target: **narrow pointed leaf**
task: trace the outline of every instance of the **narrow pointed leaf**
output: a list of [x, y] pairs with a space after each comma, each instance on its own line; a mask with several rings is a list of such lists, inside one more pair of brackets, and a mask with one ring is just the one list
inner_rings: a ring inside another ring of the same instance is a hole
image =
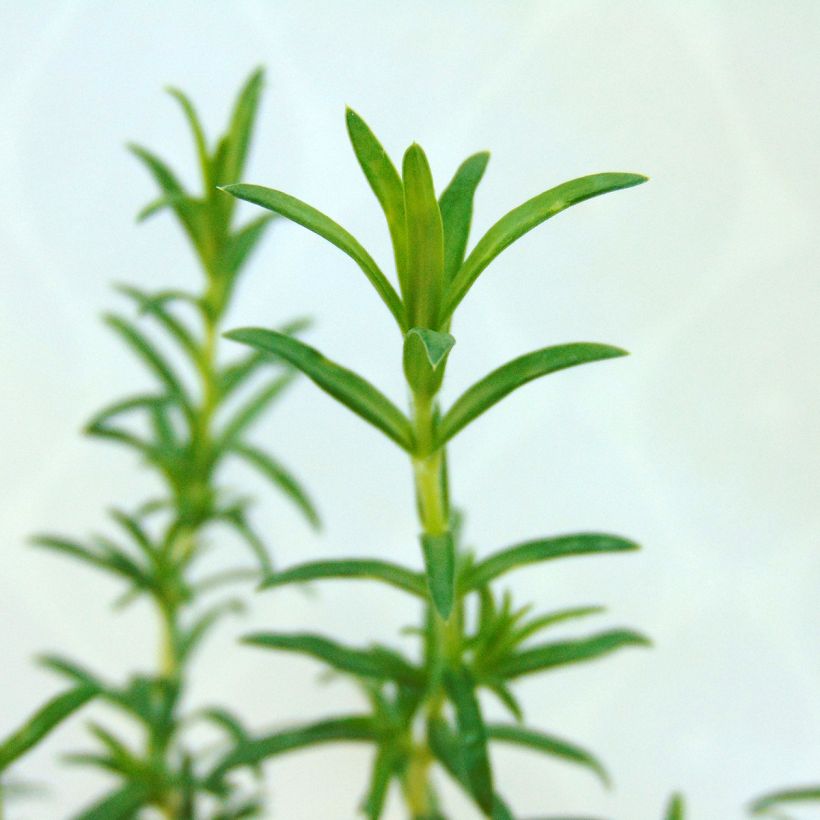
[[232, 274], [236, 274], [245, 264], [266, 232], [268, 227], [276, 217], [274, 214], [265, 214], [247, 224], [237, 231], [227, 242], [222, 262], [224, 267]]
[[494, 579], [517, 568], [531, 564], [570, 556], [590, 554], [628, 552], [640, 549], [638, 544], [622, 537], [601, 533], [580, 533], [530, 541], [519, 544], [500, 551], [473, 565], [460, 580], [460, 586], [466, 592], [483, 586]]
[[492, 773], [487, 746], [487, 734], [476, 692], [476, 684], [466, 667], [461, 666], [446, 671], [444, 679], [446, 690], [455, 710], [458, 733], [458, 739], [465, 770], [470, 789], [478, 804], [486, 812], [492, 812], [494, 798]]
[[514, 390], [535, 379], [564, 369], [583, 364], [627, 355], [626, 351], [616, 347], [594, 343], [572, 343], [542, 349], [519, 357], [503, 365], [469, 388], [449, 409], [442, 420], [437, 433], [439, 445], [444, 444], [475, 419]]
[[329, 360], [316, 350], [295, 339], [273, 331], [256, 328], [245, 328], [225, 334], [228, 338], [282, 357], [310, 378], [321, 388], [357, 414], [375, 426], [406, 450], [411, 451], [413, 446], [413, 436], [409, 421], [395, 405], [371, 384], [359, 375]]
[[139, 783], [131, 783], [112, 792], [90, 807], [75, 816], [74, 820], [130, 820], [134, 817], [137, 810], [145, 805], [151, 799], [152, 791], [149, 786]]
[[356, 112], [349, 108], [346, 112], [346, 120], [348, 132], [357, 159], [369, 183], [381, 206], [386, 218], [394, 251], [396, 267], [403, 291], [406, 291], [407, 239], [405, 217], [404, 186], [398, 172], [384, 149], [368, 126]]
[[504, 659], [491, 671], [494, 678], [511, 679], [557, 667], [595, 660], [627, 647], [647, 647], [651, 643], [644, 635], [628, 630], [613, 630], [597, 634], [589, 638], [543, 644], [515, 654]]
[[436, 198], [429, 164], [421, 147], [414, 143], [405, 153], [403, 165], [403, 176], [407, 233], [407, 267], [406, 288], [403, 294], [407, 312], [408, 325], [431, 328], [437, 328], [444, 286], [444, 242], [441, 216]]
[[451, 533], [447, 532], [437, 535], [421, 534], [421, 543], [424, 557], [430, 596], [436, 609], [443, 619], [448, 619], [453, 607], [455, 590], [455, 548]]
[[347, 647], [337, 642], [318, 635], [306, 633], [285, 634], [273, 633], [258, 633], [246, 636], [242, 639], [244, 643], [266, 648], [284, 651], [290, 651], [308, 655], [326, 663], [339, 671], [379, 679], [393, 679], [412, 684], [418, 683], [419, 671], [396, 652], [377, 646], [364, 650]]
[[390, 310], [402, 330], [406, 327], [404, 308], [395, 290], [369, 254], [354, 237], [337, 223], [313, 207], [285, 193], [260, 186], [244, 184], [231, 184], [222, 188], [228, 193], [235, 197], [258, 205], [279, 214], [317, 234], [333, 244], [353, 259], [359, 266]]
[[209, 778], [209, 782], [218, 782], [228, 771], [243, 766], [253, 765], [268, 758], [299, 749], [331, 742], [372, 742], [378, 739], [378, 733], [370, 715], [355, 715], [324, 720], [304, 726], [278, 732], [238, 744], [218, 765]]
[[804, 803], [820, 803], [820, 785], [789, 789], [786, 789], [768, 794], [754, 801], [750, 807], [753, 814], [757, 815], [764, 814], [774, 809], [779, 809], [781, 804]]
[[473, 213], [473, 202], [476, 190], [483, 176], [490, 156], [488, 152], [480, 152], [470, 157], [459, 167], [450, 183], [441, 196], [439, 202], [444, 234], [445, 264], [445, 281], [449, 283], [460, 268], [464, 260]]
[[281, 490], [301, 511], [309, 523], [316, 529], [321, 528], [321, 521], [315, 505], [306, 491], [298, 480], [279, 462], [267, 453], [251, 445], [244, 443], [235, 443], [230, 447], [230, 451], [240, 457], [259, 471]]
[[191, 130], [193, 136], [200, 165], [205, 191], [210, 191], [213, 183], [206, 139], [202, 125], [194, 106], [188, 97], [180, 90], [170, 86], [167, 91], [179, 104]]
[[571, 742], [558, 737], [518, 725], [496, 724], [488, 724], [487, 733], [490, 740], [512, 744], [528, 748], [584, 766], [594, 773], [606, 787], [610, 786], [610, 778], [602, 764], [587, 750]]
[[252, 73], [241, 90], [232, 114], [227, 134], [226, 151], [223, 163], [223, 174], [217, 182], [236, 182], [241, 176], [245, 165], [264, 80], [264, 69], [260, 68]]
[[39, 742], [55, 728], [99, 693], [98, 687], [88, 684], [82, 684], [52, 699], [33, 715], [26, 723], [0, 744], [0, 772], [4, 771], [10, 764]]
[[685, 820], [685, 805], [683, 796], [679, 794], [675, 794], [670, 800], [666, 811], [665, 820]]
[[446, 302], [441, 318], [442, 323], [450, 316], [483, 270], [505, 249], [528, 231], [567, 208], [588, 199], [605, 193], [638, 185], [648, 180], [645, 176], [628, 173], [602, 173], [583, 177], [561, 184], [531, 199], [508, 213], [492, 226], [477, 244], [453, 279], [448, 289]]
[[378, 580], [422, 598], [427, 597], [427, 588], [425, 580], [422, 575], [390, 562], [373, 559], [342, 559], [304, 563], [276, 573], [265, 579], [261, 588], [267, 589], [293, 583], [303, 583], [325, 579], [333, 580], [352, 579]]
[[362, 810], [369, 820], [380, 820], [386, 800], [390, 783], [397, 769], [401, 765], [402, 755], [397, 749], [391, 746], [384, 746], [379, 748], [374, 759], [368, 791], [362, 804]]

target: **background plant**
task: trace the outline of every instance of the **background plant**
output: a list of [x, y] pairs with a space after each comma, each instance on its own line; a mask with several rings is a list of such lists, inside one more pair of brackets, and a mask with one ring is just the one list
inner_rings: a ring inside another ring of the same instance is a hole
[[[298, 481], [274, 457], [247, 439], [251, 426], [296, 377], [294, 370], [268, 354], [255, 352], [226, 362], [221, 355], [220, 330], [241, 272], [271, 223], [271, 214], [237, 226], [235, 202], [216, 188], [239, 178], [245, 165], [263, 82], [262, 71], [254, 72], [240, 91], [226, 131], [213, 146], [209, 145], [193, 105], [181, 91], [170, 89], [192, 131], [202, 179], [202, 194], [190, 193], [164, 161], [141, 146], [129, 146], [159, 186], [159, 197], [140, 212], [139, 220], [170, 209], [190, 241], [203, 275], [199, 290], [170, 289], [151, 294], [129, 285], [118, 289], [136, 307], [140, 323], [120, 314], [109, 314], [105, 321], [153, 376], [155, 388], [119, 399], [98, 413], [87, 426], [88, 434], [126, 446], [161, 477], [163, 491], [133, 509], [112, 508], [111, 524], [116, 534], [100, 534], [82, 542], [50, 534], [37, 537], [34, 543], [116, 577], [128, 587], [116, 605], [120, 608], [143, 596], [153, 602], [162, 628], [157, 670], [136, 675], [120, 686], [73, 661], [52, 655], [43, 664], [68, 679], [72, 688], [49, 703], [0, 748], [0, 772], [69, 715], [95, 697], [127, 715], [142, 732], [138, 747], [96, 720], [89, 726], [98, 748], [68, 756], [71, 762], [96, 767], [112, 774], [119, 783], [81, 815], [85, 819], [131, 817], [143, 807], [153, 806], [171, 818], [210, 817], [214, 820], [255, 816], [262, 809], [261, 786], [214, 790], [202, 778], [203, 767], [223, 746], [246, 738], [240, 719], [220, 705], [190, 711], [183, 702], [193, 654], [212, 628], [224, 615], [242, 609], [242, 599], [226, 596], [226, 587], [270, 574], [272, 566], [264, 541], [254, 529], [249, 513], [252, 500], [231, 490], [221, 475], [227, 461], [241, 461], [258, 471], [294, 502], [314, 527], [319, 523], [315, 507]], [[206, 554], [217, 538], [222, 548], [226, 525], [249, 547], [251, 560], [232, 559], [218, 571], [209, 570]], [[190, 727], [208, 723], [219, 736], [215, 746], [191, 741]], [[141, 326], [150, 319], [159, 335], [157, 342]], [[273, 363], [278, 371], [261, 379], [261, 365]], [[306, 322], [297, 320], [282, 331], [295, 333]], [[165, 342], [174, 346], [175, 360], [162, 351]]]
[[[597, 606], [531, 615], [529, 606], [517, 606], [495, 583], [503, 574], [530, 564], [573, 555], [629, 552], [637, 547], [632, 541], [604, 533], [583, 533], [539, 539], [516, 545], [479, 559], [460, 545], [458, 519], [450, 500], [446, 446], [450, 440], [506, 395], [529, 381], [572, 366], [623, 356], [622, 349], [595, 343], [575, 343], [542, 348], [503, 365], [472, 386], [445, 411], [437, 398], [455, 339], [449, 334], [455, 311], [481, 273], [510, 244], [552, 216], [586, 199], [645, 182], [638, 174], [606, 173], [583, 177], [547, 190], [505, 215], [466, 253], [475, 192], [487, 166], [488, 154], [480, 153], [466, 159], [438, 200], [425, 153], [414, 143], [404, 155], [401, 176], [365, 122], [349, 109], [346, 122], [355, 154], [387, 218], [399, 286], [397, 291], [362, 244], [336, 222], [309, 205], [283, 192], [246, 184], [226, 186], [228, 192], [307, 227], [341, 249], [358, 264], [393, 316], [403, 339], [403, 370], [412, 400], [409, 417], [368, 381], [299, 341], [275, 331], [253, 328], [233, 331], [228, 336], [260, 352], [282, 357], [408, 453], [414, 475], [424, 573], [380, 560], [352, 559], [306, 563], [270, 576], [267, 587], [326, 578], [364, 578], [381, 581], [419, 598], [426, 610], [418, 633], [421, 645], [420, 660], [381, 645], [353, 649], [319, 634], [256, 633], [245, 638], [252, 645], [307, 654], [356, 679], [368, 697], [369, 712], [341, 717], [239, 743], [214, 771], [213, 782], [222, 783], [232, 768], [312, 744], [334, 741], [366, 741], [375, 747], [375, 760], [363, 808], [370, 818], [380, 817], [392, 779], [399, 780], [408, 811], [416, 820], [444, 817], [431, 772], [435, 763], [461, 785], [487, 817], [512, 817], [511, 810], [496, 791], [488, 748], [491, 742], [514, 743], [584, 765], [606, 780], [603, 768], [589, 752], [570, 742], [526, 726], [511, 685], [521, 677], [560, 666], [597, 659], [623, 647], [647, 645], [644, 636], [626, 629], [605, 630], [583, 638], [532, 642], [541, 633], [563, 622], [599, 613]], [[515, 723], [487, 724], [478, 695], [482, 689], [494, 693], [513, 715]]]

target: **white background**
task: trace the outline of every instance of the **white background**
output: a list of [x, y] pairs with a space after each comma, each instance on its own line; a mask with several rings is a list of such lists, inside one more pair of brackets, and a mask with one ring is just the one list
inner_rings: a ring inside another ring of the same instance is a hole
[[[49, 2], [4, 2], [0, 22], [0, 438], [0, 675], [0, 734], [11, 729], [60, 685], [30, 660], [40, 651], [58, 649], [117, 679], [154, 664], [156, 633], [148, 607], [111, 614], [118, 587], [80, 567], [24, 546], [28, 535], [44, 528], [79, 535], [100, 526], [107, 504], [137, 502], [154, 487], [127, 453], [80, 437], [79, 427], [98, 406], [143, 384], [145, 375], [98, 320], [99, 312], [121, 304], [110, 283], [128, 281], [154, 288], [197, 283], [193, 257], [167, 215], [136, 228], [132, 215], [154, 194], [150, 181], [122, 145], [131, 138], [154, 148], [192, 179], [194, 167], [184, 123], [162, 87], [173, 82], [193, 95], [213, 135], [246, 73], [262, 62], [270, 71], [248, 180], [290, 191], [335, 216], [388, 265], [387, 230], [346, 141], [344, 103], [362, 112], [396, 160], [414, 138], [427, 150], [439, 187], [468, 153], [488, 147], [494, 154], [478, 197], [473, 238], [514, 205], [566, 178], [603, 170], [642, 171], [650, 184], [583, 204], [541, 227], [504, 253], [471, 291], [457, 318], [446, 399], [509, 357], [552, 343], [595, 339], [631, 349], [630, 358], [563, 373], [521, 390], [459, 437], [451, 451], [455, 496], [467, 512], [469, 541], [482, 553], [534, 536], [592, 528], [628, 534], [645, 546], [628, 557], [571, 559], [508, 577], [517, 598], [545, 609], [584, 602], [608, 605], [598, 625], [633, 625], [651, 634], [657, 647], [525, 681], [519, 688], [531, 723], [591, 746], [610, 765], [618, 787], [607, 794], [581, 769], [510, 749], [494, 754], [500, 788], [520, 815], [574, 813], [629, 820], [654, 820], [671, 789], [685, 789], [694, 820], [740, 819], [750, 798], [773, 787], [820, 781], [820, 518], [818, 191], [820, 7], [812, 1], [495, 3]], [[320, 503], [326, 530], [315, 537], [287, 504], [260, 485], [259, 522], [283, 566], [317, 556], [376, 555], [419, 565], [409, 469], [392, 444], [304, 380], [256, 431], [309, 485]], [[389, 640], [418, 613], [400, 593], [356, 584], [324, 584], [312, 599], [293, 589], [256, 596], [247, 622], [225, 624], [199, 658], [192, 700], [232, 702], [258, 729], [355, 709], [359, 696], [345, 680], [323, 686], [314, 662], [236, 646], [234, 637], [252, 628], [323, 629], [347, 641]], [[278, 223], [248, 272], [228, 325], [273, 324], [309, 312], [317, 319], [310, 341], [402, 401], [400, 339], [387, 312], [352, 261], [302, 228]], [[363, 748], [339, 747], [298, 754], [268, 766], [275, 817], [290, 820], [352, 818], [367, 775], [369, 755]], [[63, 818], [98, 793], [104, 778], [60, 765], [58, 756], [87, 742], [81, 717], [20, 763], [15, 774], [49, 784], [50, 800], [15, 804], [11, 818]], [[452, 798], [454, 817], [474, 817], [464, 800]]]

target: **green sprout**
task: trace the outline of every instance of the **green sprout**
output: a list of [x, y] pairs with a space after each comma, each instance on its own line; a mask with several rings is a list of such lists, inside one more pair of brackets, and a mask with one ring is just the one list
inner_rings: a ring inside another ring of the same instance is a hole
[[[512, 818], [511, 809], [497, 792], [488, 749], [492, 741], [530, 748], [582, 765], [606, 782], [605, 770], [590, 753], [573, 743], [522, 724], [524, 715], [510, 687], [522, 677], [553, 668], [597, 659], [623, 648], [648, 645], [646, 637], [627, 629], [605, 630], [584, 638], [533, 642], [542, 632], [566, 621], [598, 613], [595, 606], [534, 615], [494, 589], [496, 580], [514, 569], [568, 556], [628, 552], [637, 548], [635, 542], [610, 534], [584, 533], [538, 539], [509, 547], [480, 560], [461, 546], [450, 491], [446, 445], [510, 392], [535, 379], [577, 365], [621, 357], [626, 352], [610, 345], [584, 342], [545, 347], [507, 362], [469, 388], [448, 408], [438, 398], [455, 340], [450, 332], [455, 312], [480, 275], [501, 252], [532, 229], [571, 206], [596, 196], [643, 183], [646, 177], [630, 173], [600, 173], [567, 182], [538, 195], [501, 217], [467, 253], [474, 197], [490, 156], [482, 151], [466, 159], [438, 199], [425, 153], [416, 143], [406, 150], [400, 174], [368, 126], [354, 111], [347, 110], [347, 128], [356, 157], [384, 213], [392, 243], [398, 290], [357, 239], [331, 218], [289, 194], [256, 185], [238, 184], [223, 186], [228, 193], [302, 225], [338, 247], [356, 262], [393, 316], [402, 338], [402, 367], [411, 398], [409, 415], [367, 380], [300, 341], [276, 331], [257, 328], [236, 329], [226, 335], [260, 353], [281, 357], [399, 446], [409, 457], [415, 485], [424, 573], [381, 560], [357, 559], [311, 562], [269, 575], [267, 588], [327, 578], [361, 578], [381, 581], [417, 598], [425, 608], [418, 661], [383, 645], [354, 649], [317, 634], [256, 633], [245, 638], [248, 644], [306, 654], [357, 680], [368, 698], [370, 712], [331, 719], [240, 743], [212, 772], [213, 783], [223, 783], [232, 769], [307, 745], [338, 741], [370, 742], [375, 748], [372, 776], [362, 807], [368, 818], [380, 818], [391, 781], [399, 781], [409, 813], [416, 820], [445, 817], [431, 773], [435, 763], [469, 794], [486, 817]], [[495, 724], [485, 721], [479, 691], [493, 692], [516, 718], [514, 723]]]

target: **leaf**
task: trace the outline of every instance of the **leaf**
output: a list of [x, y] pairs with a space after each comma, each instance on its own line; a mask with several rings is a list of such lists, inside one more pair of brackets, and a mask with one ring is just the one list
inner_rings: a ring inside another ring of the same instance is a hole
[[456, 340], [449, 334], [422, 328], [412, 328], [405, 336], [403, 351], [403, 366], [405, 375], [414, 393], [431, 396], [435, 394], [441, 386], [447, 357]]
[[473, 565], [460, 580], [460, 586], [465, 592], [479, 588], [505, 573], [529, 564], [570, 556], [578, 555], [634, 551], [639, 549], [639, 545], [632, 541], [617, 536], [600, 533], [581, 533], [533, 540], [504, 549]]
[[271, 223], [276, 217], [272, 214], [265, 214], [242, 227], [228, 239], [224, 251], [222, 263], [226, 270], [235, 275], [248, 260]]
[[362, 810], [370, 820], [380, 820], [385, 804], [390, 782], [403, 760], [403, 755], [399, 750], [391, 746], [386, 745], [379, 748], [374, 759], [368, 792], [362, 803]]
[[244, 168], [264, 80], [264, 69], [260, 67], [252, 73], [239, 93], [231, 118], [226, 137], [227, 148], [224, 160], [223, 171], [217, 182], [235, 182], [239, 180]]
[[385, 680], [396, 680], [412, 684], [419, 683], [419, 671], [396, 652], [377, 645], [365, 650], [350, 648], [331, 640], [318, 635], [307, 633], [284, 634], [276, 633], [257, 633], [243, 637], [243, 643], [271, 649], [301, 653], [315, 658], [342, 672]]
[[524, 717], [522, 709], [518, 701], [509, 689], [501, 683], [497, 683], [489, 686], [489, 688], [519, 723], [523, 722]]
[[264, 411], [295, 379], [295, 373], [291, 371], [283, 374], [268, 384], [264, 386], [243, 405], [238, 409], [222, 431], [214, 447], [217, 453], [231, 447], [241, 436], [258, 418]]
[[455, 589], [455, 548], [451, 533], [447, 532], [438, 535], [422, 534], [420, 538], [423, 552], [430, 595], [436, 609], [441, 617], [447, 620], [453, 608]]
[[168, 396], [145, 394], [139, 394], [114, 402], [101, 410], [85, 425], [85, 432], [89, 434], [98, 434], [102, 425], [111, 418], [135, 409], [146, 409], [151, 410], [157, 407], [165, 407], [171, 400]]
[[414, 143], [405, 154], [403, 164], [403, 175], [407, 240], [407, 281], [403, 295], [406, 308], [408, 325], [429, 328], [437, 328], [444, 286], [444, 242], [441, 216], [436, 198], [429, 164], [421, 147]]
[[228, 614], [238, 614], [244, 612], [244, 605], [240, 600], [232, 599], [215, 605], [207, 610], [195, 620], [191, 627], [184, 631], [179, 638], [177, 650], [180, 659], [187, 659], [196, 649], [212, 627]]
[[461, 395], [445, 415], [438, 429], [437, 440], [440, 447], [475, 419], [514, 390], [535, 379], [573, 366], [627, 355], [626, 351], [616, 347], [594, 343], [573, 343], [541, 349], [519, 357], [501, 366], [473, 385]]
[[407, 237], [405, 217], [404, 187], [398, 172], [384, 149], [368, 126], [357, 113], [348, 107], [346, 111], [346, 121], [349, 136], [358, 161], [369, 183], [381, 206], [386, 218], [394, 251], [396, 268], [403, 293], [407, 290], [406, 280], [407, 258]]
[[475, 192], [483, 176], [490, 157], [489, 152], [481, 152], [468, 157], [457, 170], [452, 180], [439, 199], [439, 207], [443, 224], [445, 261], [444, 268], [445, 281], [449, 283], [463, 263], [467, 245], [472, 217]]
[[209, 783], [219, 782], [228, 771], [239, 767], [253, 765], [268, 758], [299, 749], [330, 742], [358, 742], [377, 741], [378, 735], [373, 720], [368, 714], [328, 719], [292, 729], [278, 732], [239, 744], [220, 762], [208, 778]]
[[110, 314], [105, 317], [106, 323], [116, 331], [147, 365], [168, 390], [171, 396], [176, 399], [189, 417], [193, 414], [191, 405], [181, 381], [175, 374], [171, 366], [166, 362], [164, 358], [140, 331], [124, 318]]
[[89, 684], [82, 684], [53, 698], [34, 714], [31, 718], [0, 745], [0, 772], [4, 771], [9, 765], [39, 742], [63, 721], [93, 698], [99, 694], [99, 688]]
[[602, 173], [582, 177], [559, 185], [531, 199], [508, 213], [492, 226], [477, 244], [457, 273], [449, 286], [440, 321], [444, 322], [448, 319], [481, 273], [502, 251], [530, 230], [568, 207], [604, 193], [634, 186], [647, 181], [645, 176], [627, 173]]
[[602, 782], [605, 786], [609, 787], [611, 782], [608, 774], [602, 764], [588, 751], [564, 739], [535, 730], [517, 725], [497, 724], [488, 724], [487, 733], [490, 740], [508, 743], [525, 747], [584, 766], [593, 772]]
[[671, 798], [666, 811], [665, 820], [685, 820], [685, 805], [683, 796], [679, 794], [675, 794]]
[[820, 802], [820, 785], [781, 790], [768, 794], [754, 801], [750, 807], [751, 812], [756, 815], [764, 814], [773, 809], [779, 808], [780, 804], [808, 802], [809, 803]]
[[283, 491], [301, 510], [310, 524], [316, 529], [321, 528], [321, 521], [315, 506], [306, 491], [291, 473], [270, 455], [249, 444], [241, 443], [235, 443], [230, 448], [231, 452], [242, 458], [261, 472], [273, 483]]
[[188, 328], [165, 308], [164, 303], [168, 299], [158, 298], [129, 285], [117, 285], [116, 289], [136, 302], [141, 312], [152, 315], [169, 333], [187, 354], [196, 366], [200, 366], [201, 358], [199, 348], [193, 336]]
[[378, 293], [393, 315], [402, 331], [406, 328], [406, 321], [404, 308], [395, 290], [372, 258], [359, 242], [347, 231], [334, 221], [313, 207], [285, 193], [260, 186], [243, 184], [224, 185], [223, 190], [235, 197], [261, 206], [281, 215], [317, 234], [333, 244], [353, 259], [359, 266]]
[[204, 186], [206, 193], [210, 191], [213, 183], [206, 139], [201, 122], [191, 101], [182, 91], [174, 87], [169, 87], [165, 89], [179, 104], [192, 132], [200, 165]]
[[632, 646], [649, 646], [650, 642], [644, 635], [628, 630], [613, 630], [600, 633], [589, 638], [543, 644], [502, 659], [492, 671], [493, 677], [508, 679], [561, 666], [598, 659], [620, 649]]
[[145, 805], [150, 801], [152, 794], [151, 788], [145, 784], [131, 783], [115, 790], [76, 816], [73, 820], [131, 820], [134, 816], [135, 811]]
[[[168, 205], [172, 208], [179, 219], [194, 246], [199, 249], [202, 240], [203, 228], [201, 205], [192, 199], [171, 170], [159, 157], [139, 145], [129, 144], [128, 148], [135, 156], [143, 162], [163, 192]], [[140, 216], [144, 217], [145, 211]]]
[[359, 375], [329, 360], [316, 350], [295, 339], [274, 331], [257, 328], [243, 328], [225, 334], [227, 338], [246, 344], [261, 350], [281, 356], [306, 375], [321, 388], [361, 417], [375, 426], [406, 450], [411, 451], [413, 447], [413, 434], [409, 421], [395, 405], [371, 384]]
[[302, 583], [324, 579], [355, 579], [378, 580], [422, 598], [427, 598], [427, 587], [423, 576], [394, 563], [373, 559], [342, 559], [304, 563], [276, 573], [266, 578], [261, 586], [262, 590], [293, 583]]
[[492, 810], [494, 798], [491, 766], [489, 759], [487, 745], [487, 734], [476, 693], [476, 685], [468, 669], [462, 665], [445, 671], [444, 681], [447, 692], [455, 710], [461, 754], [470, 790], [479, 806], [487, 813]]

